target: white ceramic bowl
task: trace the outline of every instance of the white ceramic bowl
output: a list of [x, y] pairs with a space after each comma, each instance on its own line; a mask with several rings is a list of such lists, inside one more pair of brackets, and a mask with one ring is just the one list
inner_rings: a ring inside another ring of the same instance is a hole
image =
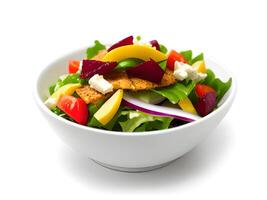
[[[36, 82], [35, 95], [38, 106], [43, 114], [60, 138], [71, 147], [100, 164], [107, 167], [118, 170], [135, 172], [140, 171], [146, 171], [158, 168], [164, 166], [188, 152], [204, 139], [219, 123], [224, 117], [230, 108], [234, 99], [236, 91], [236, 84], [234, 79], [231, 87], [225, 97], [221, 106], [213, 112], [207, 116], [198, 120], [179, 127], [163, 130], [147, 132], [133, 133], [128, 133], [108, 131], [83, 126], [66, 120], [54, 114], [45, 106], [43, 102], [48, 96], [48, 87], [57, 80], [60, 75], [67, 73], [67, 66], [68, 60], [75, 59], [82, 59], [86, 53], [84, 48], [61, 58], [52, 63], [42, 70]], [[215, 63], [207, 59], [205, 64], [210, 68], [222, 79], [226, 79], [231, 76]]]

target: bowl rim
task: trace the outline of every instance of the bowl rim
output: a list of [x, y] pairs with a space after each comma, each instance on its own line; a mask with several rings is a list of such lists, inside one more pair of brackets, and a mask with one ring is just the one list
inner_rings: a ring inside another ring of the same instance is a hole
[[57, 115], [52, 112], [46, 107], [39, 94], [38, 86], [41, 78], [44, 73], [52, 66], [57, 62], [63, 58], [83, 50], [86, 48], [81, 49], [75, 50], [67, 54], [62, 56], [51, 62], [39, 71], [37, 77], [34, 82], [34, 89], [33, 93], [35, 101], [38, 107], [49, 116], [69, 126], [72, 126], [85, 131], [91, 132], [95, 132], [110, 135], [123, 136], [127, 137], [144, 136], [148, 136], [166, 134], [171, 132], [180, 131], [184, 129], [190, 128], [191, 126], [195, 126], [208, 120], [216, 115], [224, 109], [230, 104], [232, 103], [235, 97], [237, 89], [237, 85], [236, 80], [232, 73], [230, 73], [228, 69], [222, 68], [220, 64], [212, 58], [213, 59], [206, 59], [213, 62], [217, 65], [224, 70], [224, 72], [232, 78], [232, 84], [228, 92], [229, 92], [228, 96], [222, 104], [215, 110], [211, 113], [206, 116], [199, 119], [183, 125], [167, 129], [162, 130], [158, 130], [143, 132], [134, 132], [134, 134], [131, 132], [127, 132], [113, 131], [95, 128], [82, 125], [69, 121]]

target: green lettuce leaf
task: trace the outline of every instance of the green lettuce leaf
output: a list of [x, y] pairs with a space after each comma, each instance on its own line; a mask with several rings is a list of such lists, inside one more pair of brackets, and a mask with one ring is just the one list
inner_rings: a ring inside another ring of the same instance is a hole
[[150, 122], [145, 122], [147, 123], [144, 123], [135, 129], [134, 132], [145, 132], [148, 126], [148, 123]]
[[187, 50], [185, 51], [181, 51], [180, 53], [185, 59], [188, 63], [191, 62], [193, 53], [192, 54], [192, 50]]
[[167, 98], [171, 103], [176, 104], [181, 100], [188, 96], [194, 88], [196, 83], [193, 81], [186, 81], [189, 83], [185, 83], [187, 82], [185, 81], [181, 83], [177, 83], [173, 85], [167, 87], [156, 89], [151, 90]]
[[72, 83], [77, 83], [84, 84], [86, 81], [86, 79], [81, 79], [80, 77], [80, 73], [75, 73], [77, 74], [70, 74], [64, 75], [60, 78], [57, 81], [57, 82], [49, 87], [49, 92], [51, 96], [56, 90], [57, 90], [61, 87], [67, 84]]
[[172, 120], [172, 118], [168, 117], [162, 117], [150, 115], [139, 111], [131, 110], [127, 110], [129, 111], [122, 111], [121, 114], [122, 115], [126, 116], [127, 118], [125, 121], [119, 122], [123, 132], [132, 132], [137, 131], [135, 132], [157, 130], [167, 129], [169, 126]]
[[94, 116], [94, 115], [103, 104], [104, 103], [103, 99], [96, 104], [89, 104], [88, 109], [89, 109], [90, 117], [89, 121], [87, 125], [90, 127], [94, 127], [109, 130], [113, 130], [113, 129], [117, 122], [118, 124], [118, 119], [120, 116], [122, 110], [121, 106], [113, 118], [108, 124], [104, 125], [101, 124]]
[[95, 104], [89, 104], [88, 107], [89, 113], [89, 117], [88, 126], [93, 127], [102, 127], [102, 124], [95, 119], [94, 116], [94, 115], [103, 104], [104, 102], [104, 100], [101, 100], [99, 101]]
[[168, 50], [163, 44], [160, 44], [160, 51], [165, 54], [169, 51]]
[[224, 82], [218, 78], [217, 79], [213, 71], [209, 69], [207, 69], [206, 74], [207, 72], [207, 77], [200, 83], [205, 84], [211, 86], [212, 88], [216, 90], [217, 96], [216, 100], [217, 100], [218, 103], [229, 89], [231, 86], [232, 82], [232, 78], [229, 78], [228, 81]]
[[150, 115], [139, 111], [129, 109], [125, 107], [120, 107], [119, 109], [111, 121], [106, 125], [102, 125], [94, 116], [94, 115], [97, 111], [98, 110], [101, 103], [100, 101], [100, 105], [96, 105], [90, 104], [88, 107], [91, 116], [88, 123], [88, 126], [107, 130], [119, 131], [128, 132], [138, 132], [147, 131], [158, 130], [167, 129], [170, 125], [171, 122], [173, 118], [167, 117], [163, 117]]
[[75, 122], [74, 120], [65, 113], [62, 111], [57, 107], [53, 108], [50, 110], [57, 115], [65, 119], [70, 121]]
[[90, 59], [97, 55], [99, 52], [100, 51], [106, 49], [105, 45], [101, 44], [98, 40], [95, 40], [95, 42], [94, 46], [88, 48], [86, 54], [87, 52], [87, 59]]
[[59, 107], [55, 107], [50, 110], [57, 115], [61, 115], [65, 113], [58, 108]]
[[187, 50], [185, 51], [181, 51], [180, 54], [183, 55], [183, 56], [187, 62], [191, 65], [198, 61], [203, 60], [204, 60], [204, 55], [205, 54], [201, 53], [195, 57], [193, 59], [193, 54], [192, 50]]
[[49, 89], [49, 94], [52, 95], [55, 91], [56, 84], [54, 84], [50, 86]]
[[153, 91], [149, 90], [143, 90], [145, 91], [141, 91], [135, 92], [137, 91], [132, 92], [128, 92], [131, 96], [140, 100], [147, 103], [152, 104], [156, 104], [163, 101], [165, 98], [161, 95]]
[[191, 60], [189, 62], [190, 65], [192, 65], [196, 62], [199, 61], [204, 60], [204, 55], [205, 54], [201, 53], [199, 55], [195, 57]]
[[165, 71], [166, 69], [167, 64], [167, 60], [163, 60], [165, 61], [162, 61], [158, 63], [162, 70]]

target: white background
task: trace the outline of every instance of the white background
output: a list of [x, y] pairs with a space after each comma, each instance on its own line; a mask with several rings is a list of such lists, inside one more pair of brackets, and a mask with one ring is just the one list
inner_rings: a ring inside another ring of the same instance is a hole
[[[97, 199], [101, 197], [109, 199], [162, 199], [172, 196], [181, 199], [267, 199], [267, 169], [267, 119], [266, 115], [267, 95], [266, 83], [267, 63], [267, 30], [267, 8], [263, 1], [258, 0], [250, 1], [206, 1], [169, 1], [114, 1], [57, 1], [53, 0], [39, 1], [28, 0], [20, 1], [0, 1], [0, 86], [1, 90], [0, 111], [0, 199]], [[133, 174], [115, 172], [101, 167], [71, 150], [59, 140], [41, 116], [33, 100], [32, 91], [37, 72], [55, 59], [69, 52], [89, 45], [95, 40], [113, 42], [132, 34], [139, 35], [149, 39], [157, 39], [168, 46], [175, 46], [178, 50], [191, 49], [205, 52], [206, 57], [212, 57], [232, 71], [238, 81], [238, 94], [231, 110], [215, 131], [200, 145], [181, 159], [165, 168], [147, 173]]]

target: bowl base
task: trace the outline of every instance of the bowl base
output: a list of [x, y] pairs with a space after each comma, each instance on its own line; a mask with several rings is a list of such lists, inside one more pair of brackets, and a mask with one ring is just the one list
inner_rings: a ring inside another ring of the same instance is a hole
[[146, 167], [136, 168], [131, 168], [116, 166], [111, 165], [104, 163], [91, 159], [92, 160], [96, 163], [103, 167], [113, 170], [122, 172], [135, 173], [145, 172], [155, 170], [166, 166], [178, 159], [178, 158], [176, 159], [171, 161], [158, 165]]

